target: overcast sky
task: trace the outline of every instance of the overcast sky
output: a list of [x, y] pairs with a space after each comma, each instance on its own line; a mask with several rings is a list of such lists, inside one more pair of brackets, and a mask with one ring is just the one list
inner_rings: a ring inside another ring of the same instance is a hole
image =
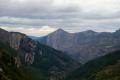
[[61, 28], [67, 31], [72, 32], [78, 32], [82, 31], [89, 30], [89, 29], [101, 32], [107, 31], [108, 32], [112, 32], [119, 28], [120, 28], [120, 0], [0, 0], [0, 27], [10, 31], [17, 31], [25, 33], [29, 35], [38, 36], [42, 36], [54, 31], [59, 28]]

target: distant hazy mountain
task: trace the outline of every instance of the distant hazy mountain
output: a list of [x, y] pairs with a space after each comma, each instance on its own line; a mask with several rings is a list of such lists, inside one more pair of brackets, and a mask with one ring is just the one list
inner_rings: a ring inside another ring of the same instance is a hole
[[[45, 45], [41, 44], [38, 42], [33, 40], [24, 34], [23, 34], [16, 32], [8, 32], [2, 29], [0, 29], [0, 69], [2, 70], [2, 74], [0, 71], [0, 80], [1, 80], [1, 76], [7, 79], [2, 79], [4, 80], [29, 80], [47, 80], [52, 78], [53, 79], [60, 78], [64, 78], [66, 74], [67, 74], [71, 71], [78, 66], [80, 65], [70, 57], [64, 53], [60, 51], [54, 49]], [[29, 75], [32, 78], [28, 78]], [[15, 75], [16, 73], [16, 77], [14, 77]], [[7, 71], [8, 73], [5, 72]], [[2, 63], [1, 61], [2, 59]], [[2, 64], [2, 68], [1, 66]], [[15, 55], [12, 55], [13, 54]], [[25, 73], [26, 72], [28, 73]], [[22, 77], [19, 77], [20, 76]]]
[[44, 37], [43, 37], [36, 39], [41, 43], [46, 44], [54, 48], [62, 51], [65, 52], [69, 53], [72, 57], [78, 60], [83, 63], [96, 58], [100, 56], [102, 56], [112, 51], [114, 51], [120, 49], [120, 30], [116, 30], [118, 31], [112, 33], [108, 32], [101, 32], [101, 33], [90, 30], [76, 33], [69, 33], [61, 29], [58, 29], [58, 30]]

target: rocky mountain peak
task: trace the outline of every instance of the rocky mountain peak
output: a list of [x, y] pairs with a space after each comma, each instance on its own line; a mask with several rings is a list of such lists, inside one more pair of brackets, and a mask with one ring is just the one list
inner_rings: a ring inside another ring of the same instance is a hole
[[91, 34], [98, 33], [92, 30], [86, 30], [88, 31], [85, 31], [82, 33]]
[[69, 33], [60, 28], [58, 29], [52, 33], [48, 35], [48, 37], [51, 36], [55, 37], [53, 38], [58, 38], [59, 36], [68, 35], [69, 35]]
[[60, 28], [58, 29], [56, 30], [58, 31], [65, 31], [61, 28]]
[[92, 36], [97, 34], [99, 33], [92, 30], [86, 30], [88, 31], [79, 32], [81, 33], [88, 36]]
[[57, 33], [69, 33], [65, 31], [64, 30], [60, 28], [55, 31]]

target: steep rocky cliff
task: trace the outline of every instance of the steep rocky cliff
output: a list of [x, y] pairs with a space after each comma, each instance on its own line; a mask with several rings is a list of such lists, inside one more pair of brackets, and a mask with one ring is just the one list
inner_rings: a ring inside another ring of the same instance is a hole
[[[60, 76], [63, 76], [67, 74], [74, 69], [79, 66], [79, 63], [78, 63], [72, 59], [70, 58], [72, 57], [70, 57], [64, 53], [60, 51], [58, 51], [52, 48], [45, 45], [41, 44], [38, 42], [33, 40], [24, 34], [23, 34], [16, 32], [8, 32], [4, 30], [1, 29], [0, 40], [1, 41], [2, 41], [8, 46], [16, 50], [18, 55], [13, 58], [14, 62], [14, 63], [16, 66], [18, 68], [22, 66], [27, 65], [39, 70], [39, 69], [48, 74], [51, 75], [58, 73], [62, 73], [65, 74]], [[3, 36], [6, 35], [8, 36]], [[55, 75], [54, 78], [56, 77]], [[49, 77], [51, 77], [50, 75]], [[55, 73], [52, 73], [53, 72]]]

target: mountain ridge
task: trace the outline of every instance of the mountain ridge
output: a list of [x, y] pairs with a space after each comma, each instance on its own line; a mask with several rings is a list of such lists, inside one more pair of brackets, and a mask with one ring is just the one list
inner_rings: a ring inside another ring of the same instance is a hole
[[[69, 55], [70, 55], [75, 59], [79, 60], [80, 62], [84, 63], [95, 58], [106, 54], [112, 51], [114, 51], [120, 48], [119, 45], [120, 39], [119, 34], [120, 36], [119, 31], [113, 32], [97, 32], [90, 30], [85, 31], [76, 33], [69, 33], [65, 31], [60, 29], [61, 30], [57, 30], [55, 32], [51, 33], [46, 36], [36, 39], [41, 43], [45, 44], [54, 48], [58, 50], [62, 50], [61, 51], [69, 53]], [[60, 33], [58, 35], [57, 31]], [[95, 49], [96, 47], [96, 51]]]

